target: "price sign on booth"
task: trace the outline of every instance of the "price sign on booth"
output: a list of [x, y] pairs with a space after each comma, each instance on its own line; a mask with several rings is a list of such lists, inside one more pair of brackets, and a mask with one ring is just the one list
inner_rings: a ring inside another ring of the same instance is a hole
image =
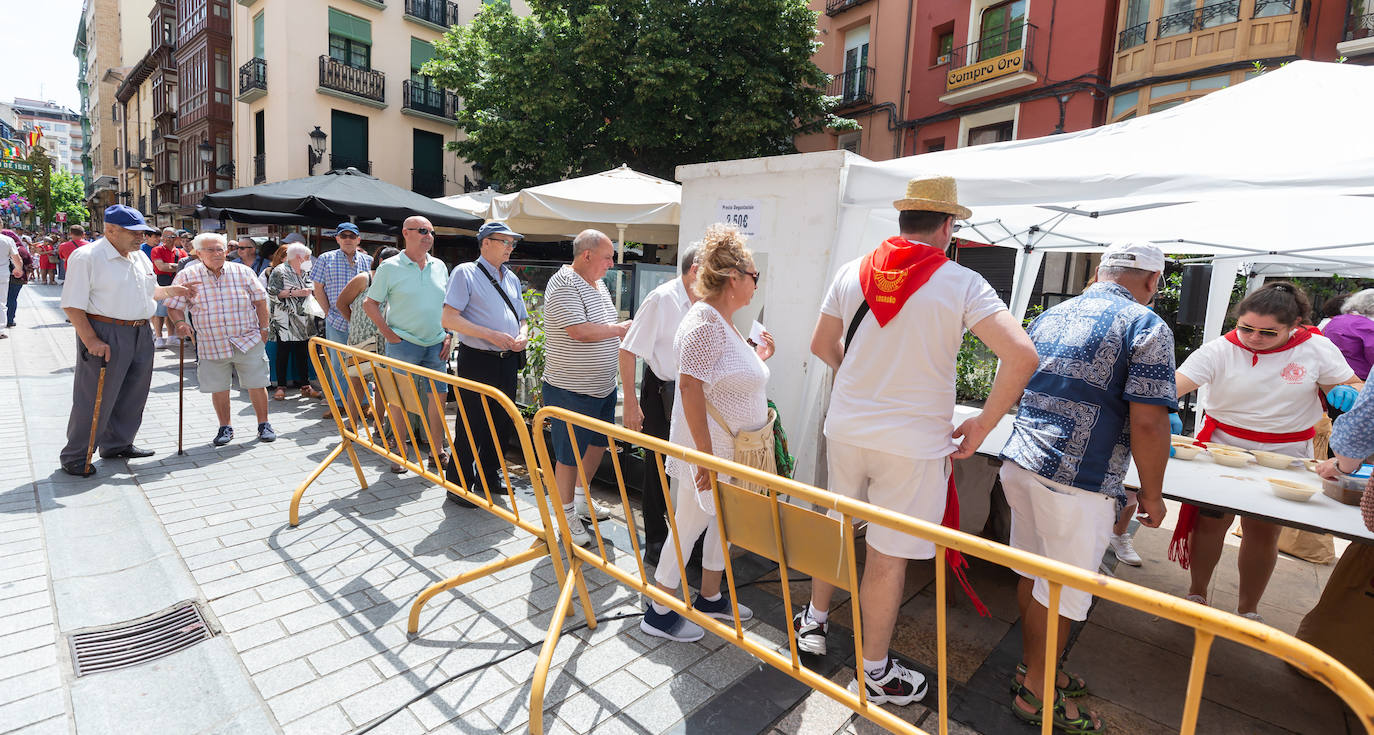
[[764, 230], [764, 205], [761, 200], [753, 199], [737, 199], [735, 200], [718, 200], [718, 210], [717, 221], [727, 225], [734, 225], [744, 236], [753, 237], [758, 235]]

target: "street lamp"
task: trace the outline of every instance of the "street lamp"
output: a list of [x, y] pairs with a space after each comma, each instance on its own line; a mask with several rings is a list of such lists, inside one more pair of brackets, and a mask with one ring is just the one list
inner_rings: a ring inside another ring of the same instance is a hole
[[146, 187], [151, 187], [154, 179], [154, 168], [149, 164], [144, 164], [141, 169], [143, 181]]
[[323, 160], [325, 145], [327, 134], [322, 131], [317, 124], [309, 134], [311, 141], [308, 147], [309, 175], [313, 175], [314, 167]]
[[214, 148], [207, 141], [203, 140], [197, 147], [199, 154], [199, 158], [204, 168], [208, 169], [214, 158]]

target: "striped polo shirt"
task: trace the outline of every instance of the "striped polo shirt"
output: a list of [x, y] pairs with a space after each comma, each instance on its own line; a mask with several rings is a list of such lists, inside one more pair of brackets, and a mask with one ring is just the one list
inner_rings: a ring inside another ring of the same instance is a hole
[[618, 322], [618, 313], [605, 284], [599, 280], [594, 285], [588, 283], [569, 266], [564, 264], [548, 281], [543, 309], [546, 353], [543, 379], [551, 385], [564, 390], [600, 398], [609, 395], [616, 387], [618, 368], [619, 339], [612, 337], [594, 342], [579, 342], [568, 336], [567, 327], [585, 323], [612, 324]]

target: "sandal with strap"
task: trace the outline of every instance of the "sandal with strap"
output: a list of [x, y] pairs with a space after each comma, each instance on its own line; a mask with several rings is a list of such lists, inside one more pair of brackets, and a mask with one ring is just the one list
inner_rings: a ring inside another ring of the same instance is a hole
[[[1069, 735], [1101, 735], [1107, 732], [1107, 726], [1092, 714], [1080, 707], [1078, 717], [1071, 719], [1066, 714], [1066, 698], [1057, 691], [1052, 715], [1054, 729]], [[1015, 697], [1009, 706], [1013, 714], [1023, 721], [1035, 725], [1041, 725], [1043, 718], [1043, 703], [1032, 693], [1023, 686], [1019, 686]], [[1035, 712], [1028, 712], [1016, 705], [1016, 698], [1035, 708]]]
[[[1068, 685], [1063, 687], [1056, 687], [1059, 692], [1066, 697], [1073, 698], [1082, 697], [1089, 693], [1088, 686], [1083, 678], [1067, 671], [1061, 667], [1058, 672], [1068, 679]], [[1025, 663], [1018, 663], [1009, 691], [1015, 696], [1023, 684], [1027, 669]]]

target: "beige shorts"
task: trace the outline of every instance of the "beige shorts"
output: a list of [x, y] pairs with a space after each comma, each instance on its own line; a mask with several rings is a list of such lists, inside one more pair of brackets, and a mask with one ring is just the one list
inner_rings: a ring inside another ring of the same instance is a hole
[[199, 359], [197, 371], [200, 393], [216, 393], [229, 390], [231, 386], [231, 372], [238, 372], [240, 389], [265, 388], [269, 383], [269, 363], [263, 342], [259, 342], [245, 352], [234, 347], [232, 356], [215, 360]]
[[[1003, 491], [1012, 512], [1010, 546], [1093, 572], [1098, 570], [1117, 516], [1116, 501], [1110, 496], [1069, 486], [1046, 479], [1009, 460], [1004, 460], [1000, 474]], [[1065, 586], [1061, 590], [1059, 615], [1074, 620], [1086, 620], [1092, 599], [1090, 592]], [[1033, 598], [1048, 609], [1049, 591], [1047, 580], [1017, 570], [1024, 577], [1034, 579]]]
[[[915, 459], [832, 440], [827, 440], [829, 489], [832, 492], [935, 524], [941, 523], [945, 509], [949, 475], [951, 468], [949, 458]], [[865, 535], [869, 547], [889, 556], [910, 559], [929, 559], [935, 556], [935, 543], [870, 523]], [[839, 512], [831, 511], [830, 517], [840, 518]]]

